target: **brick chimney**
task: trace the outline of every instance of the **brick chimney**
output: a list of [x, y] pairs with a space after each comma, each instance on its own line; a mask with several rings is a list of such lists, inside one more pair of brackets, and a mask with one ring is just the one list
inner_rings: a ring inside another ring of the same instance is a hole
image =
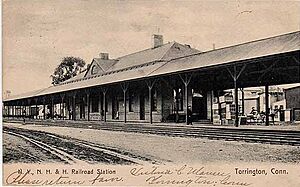
[[161, 35], [154, 34], [153, 37], [153, 48], [159, 47], [163, 45], [163, 36]]
[[101, 53], [100, 54], [99, 53], [100, 59], [104, 60], [108, 60], [109, 58], [109, 53]]

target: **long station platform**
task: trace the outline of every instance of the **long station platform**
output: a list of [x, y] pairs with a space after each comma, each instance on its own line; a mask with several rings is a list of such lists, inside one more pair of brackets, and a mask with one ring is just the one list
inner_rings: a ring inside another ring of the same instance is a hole
[[[75, 128], [80, 128], [100, 130], [119, 131], [131, 133], [143, 133], [157, 135], [177, 137], [196, 138], [206, 138], [216, 140], [237, 141], [241, 141], [255, 143], [281, 144], [296, 146], [300, 146], [300, 124], [296, 123], [281, 125], [272, 125], [268, 126], [256, 125], [242, 125], [238, 127], [233, 126], [226, 126], [207, 124], [201, 124], [195, 123], [192, 125], [186, 125], [183, 123], [152, 123], [154, 124], [144, 123], [105, 122], [97, 121], [82, 121], [60, 120], [35, 120], [31, 119], [26, 121], [24, 125], [28, 124], [32, 124], [46, 126], [53, 126]], [[5, 119], [3, 123], [16, 123], [21, 124], [24, 122], [20, 119]]]
[[[75, 120], [77, 121], [71, 120], [54, 120], [50, 119], [46, 120], [34, 119], [26, 119], [24, 123], [33, 124], [47, 125], [64, 126], [69, 126], [83, 128], [97, 128], [97, 125], [102, 126], [107, 125], [116, 126], [125, 125], [123, 126], [135, 125], [153, 127], [169, 127], [167, 128], [178, 127], [193, 128], [197, 127], [216, 128], [239, 129], [244, 129], [267, 130], [283, 130], [296, 131], [300, 131], [300, 122], [275, 122], [275, 124], [270, 123], [269, 127], [262, 123], [252, 123], [244, 125], [240, 125], [237, 127], [234, 126], [234, 124], [227, 125], [213, 124], [211, 123], [193, 122], [193, 125], [187, 125], [184, 123], [168, 123], [164, 122], [160, 123], [154, 123], [150, 124], [149, 122], [141, 121], [128, 121], [126, 124], [122, 121], [106, 121], [108, 122], [101, 121], [97, 121]], [[23, 123], [23, 118], [15, 119], [3, 119], [3, 122], [19, 123]]]

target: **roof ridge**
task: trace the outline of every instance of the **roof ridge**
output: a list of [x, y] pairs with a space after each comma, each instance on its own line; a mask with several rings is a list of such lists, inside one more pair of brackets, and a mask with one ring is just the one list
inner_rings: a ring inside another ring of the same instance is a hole
[[148, 51], [146, 50], [156, 49], [167, 45], [172, 43], [174, 42], [170, 42], [166, 43], [158, 47], [153, 48], [153, 47], [145, 49], [131, 53], [117, 58], [115, 59], [118, 59], [131, 55], [141, 52]]
[[[171, 60], [175, 59], [177, 58], [171, 58], [173, 59], [166, 60], [165, 63], [155, 69], [146, 75], [149, 76], [150, 75], [157, 70], [169, 63]], [[182, 44], [181, 44], [175, 41], [173, 41], [173, 45], [170, 47], [172, 47], [176, 44], [178, 44], [184, 46], [186, 45]], [[190, 48], [198, 51], [198, 52], [194, 54], [197, 54], [202, 53], [202, 52], [194, 48]], [[180, 57], [176, 57], [178, 58], [190, 56], [188, 55], [184, 55]], [[163, 56], [164, 57], [166, 54]], [[193, 55], [192, 53], [191, 55]]]
[[[158, 47], [154, 48], [153, 47], [138, 51], [131, 53], [128, 54], [117, 58], [114, 60], [120, 60], [121, 58], [128, 57], [128, 56], [143, 52], [153, 49], [157, 49], [163, 47], [167, 45], [170, 45], [171, 43], [171, 47], [175, 41], [173, 42], [168, 42]], [[111, 70], [116, 63], [112, 65], [107, 69], [106, 73], [107, 72], [111, 71]], [[129, 66], [131, 67], [126, 67], [128, 68], [133, 67], [135, 66]], [[147, 62], [143, 64], [149, 63], [149, 62]], [[159, 58], [160, 61], [162, 58]], [[153, 61], [149, 61], [151, 62]]]
[[160, 59], [160, 60], [164, 59], [164, 58], [167, 54], [170, 49], [176, 44], [174, 43], [178, 43], [175, 41], [170, 42], [173, 44], [171, 45], [169, 50], [166, 51]]
[[[104, 73], [105, 71], [97, 61], [96, 64], [99, 68], [103, 70]], [[93, 60], [94, 62], [94, 59]], [[91, 66], [90, 67], [91, 69]]]
[[[174, 59], [178, 59], [184, 57], [186, 57], [199, 54], [203, 53], [203, 52], [195, 48], [191, 47], [188, 48], [196, 51], [192, 54], [188, 54], [181, 56], [176, 57], [168, 59], [169, 61]], [[174, 44], [170, 47], [172, 47], [176, 44], [180, 45], [184, 47], [188, 47], [186, 45], [188, 44], [182, 44], [178, 42], [174, 41], [173, 40]]]
[[[115, 63], [119, 61], [118, 59], [107, 59], [107, 60], [115, 62], [114, 63], [110, 65], [107, 69], [108, 70], [104, 70], [104, 68], [98, 63], [97, 63], [101, 68], [104, 72], [108, 72], [106, 71], [109, 70]], [[100, 58], [93, 58], [99, 60], [97, 59], [102, 60], [104, 60]], [[99, 62], [99, 61], [98, 60], [98, 62]]]

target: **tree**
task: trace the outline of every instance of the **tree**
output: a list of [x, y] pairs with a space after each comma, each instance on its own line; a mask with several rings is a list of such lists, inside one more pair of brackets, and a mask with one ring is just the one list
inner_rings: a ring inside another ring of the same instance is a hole
[[70, 56], [71, 57], [64, 57], [59, 65], [55, 69], [54, 73], [50, 76], [52, 79], [52, 84], [55, 85], [56, 85], [73, 77], [80, 73], [82, 69], [85, 65], [86, 64], [84, 60], [78, 57], [74, 57]]

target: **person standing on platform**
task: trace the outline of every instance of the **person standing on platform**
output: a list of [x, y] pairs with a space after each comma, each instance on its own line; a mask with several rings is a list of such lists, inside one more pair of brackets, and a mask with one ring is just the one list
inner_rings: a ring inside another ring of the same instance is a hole
[[71, 120], [75, 119], [73, 117], [73, 110], [70, 110], [70, 120]]
[[192, 111], [191, 106], [188, 106], [187, 113], [187, 123], [188, 125], [192, 125]]
[[101, 121], [105, 120], [104, 119], [104, 111], [105, 110], [101, 109], [101, 115], [100, 113], [101, 117]]

